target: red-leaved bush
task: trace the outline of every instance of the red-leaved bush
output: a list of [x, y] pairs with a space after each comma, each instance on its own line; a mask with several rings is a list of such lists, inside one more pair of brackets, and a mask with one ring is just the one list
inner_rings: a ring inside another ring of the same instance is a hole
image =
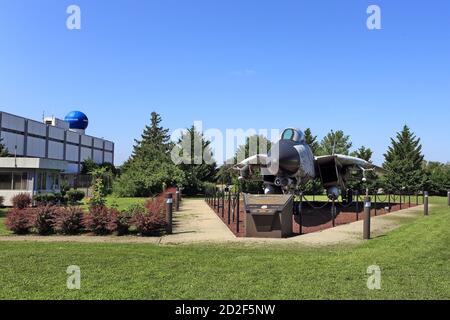
[[82, 209], [78, 207], [61, 207], [57, 209], [56, 217], [54, 223], [54, 229], [57, 233], [65, 235], [72, 235], [80, 233], [83, 227], [83, 219], [84, 213]]
[[164, 214], [164, 202], [159, 198], [149, 199], [145, 204], [145, 207], [148, 212], [136, 213], [133, 218], [133, 223], [137, 230], [140, 235], [144, 236], [148, 236], [153, 235], [159, 231], [162, 228], [166, 226], [166, 222]]
[[108, 208], [104, 206], [94, 206], [90, 208], [90, 209], [88, 214], [84, 216], [83, 223], [86, 229], [98, 235], [104, 235], [109, 234], [116, 231], [117, 227], [117, 221], [118, 211], [112, 208]]
[[147, 199], [144, 205], [145, 208], [148, 213], [162, 213], [164, 210], [164, 204], [165, 202], [164, 197], [158, 197], [154, 198]]
[[27, 234], [30, 232], [33, 225], [32, 220], [33, 216], [31, 211], [33, 209], [23, 209], [13, 208], [8, 211], [5, 224], [7, 229], [17, 234]]
[[22, 209], [27, 208], [31, 205], [32, 200], [31, 196], [27, 193], [19, 193], [13, 197], [11, 201], [14, 208]]
[[32, 225], [40, 235], [46, 235], [50, 234], [54, 232], [54, 228], [53, 228], [56, 218], [58, 208], [54, 206], [50, 205], [43, 205], [33, 209], [28, 209], [32, 214]]

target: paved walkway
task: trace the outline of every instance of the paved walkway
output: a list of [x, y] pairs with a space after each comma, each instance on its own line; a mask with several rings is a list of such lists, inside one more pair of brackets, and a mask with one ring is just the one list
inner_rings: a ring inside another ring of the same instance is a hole
[[163, 244], [185, 244], [202, 242], [206, 243], [210, 242], [215, 243], [222, 242], [235, 241], [236, 239], [234, 235], [213, 211], [209, 207], [203, 199], [184, 199], [182, 203], [182, 207], [180, 211], [174, 213], [174, 224], [173, 235], [163, 236], [160, 243]]
[[[174, 214], [174, 225], [173, 234], [160, 237], [146, 237], [126, 236], [122, 237], [112, 236], [50, 236], [46, 237], [33, 235], [27, 236], [0, 236], [0, 241], [27, 241], [50, 242], [111, 243], [141, 243], [165, 245], [177, 245], [201, 243], [205, 244], [212, 243], [216, 244], [223, 243], [230, 243], [256, 245], [260, 244], [267, 245], [292, 245], [323, 246], [345, 244], [356, 244], [362, 242], [363, 220], [318, 232], [285, 239], [271, 239], [237, 238], [206, 203], [203, 199], [184, 199], [182, 203], [182, 209]], [[372, 218], [371, 223], [372, 237], [377, 237], [395, 229], [413, 218], [420, 218], [423, 214], [423, 206], [398, 211], [393, 213]]]

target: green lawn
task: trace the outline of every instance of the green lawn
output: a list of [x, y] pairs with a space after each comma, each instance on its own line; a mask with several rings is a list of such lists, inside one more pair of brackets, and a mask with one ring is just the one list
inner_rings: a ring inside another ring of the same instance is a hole
[[[120, 198], [112, 196], [108, 196], [106, 199], [107, 201], [107, 205], [110, 206], [114, 206], [118, 208], [118, 210], [125, 210], [131, 206], [131, 205], [141, 203], [143, 204], [149, 198]], [[83, 202], [83, 203], [82, 207], [86, 209], [88, 208], [87, 202]]]
[[5, 224], [5, 219], [7, 211], [7, 209], [5, 208], [0, 208], [0, 236], [4, 235], [8, 235], [11, 233], [6, 229]]
[[[450, 299], [450, 208], [446, 206], [446, 199], [433, 198], [432, 202], [440, 205], [433, 208], [430, 216], [418, 219], [386, 235], [357, 246], [331, 247], [318, 249], [299, 247], [251, 247], [240, 245], [227, 245], [217, 246], [207, 245], [166, 247], [140, 244], [103, 244], [4, 242], [0, 243], [0, 299], [338, 299]], [[82, 288], [78, 291], [71, 291], [66, 288], [66, 268], [70, 265], [81, 266]], [[379, 265], [382, 271], [382, 290], [372, 291], [366, 288], [367, 277], [366, 272], [369, 265]]]

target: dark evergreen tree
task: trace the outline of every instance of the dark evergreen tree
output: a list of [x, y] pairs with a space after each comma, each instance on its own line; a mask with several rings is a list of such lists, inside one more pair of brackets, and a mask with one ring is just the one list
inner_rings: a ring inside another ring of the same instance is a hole
[[[364, 176], [360, 169], [353, 172], [348, 173], [349, 179], [347, 183], [347, 188], [356, 191], [356, 190], [362, 193], [368, 188], [372, 192], [376, 192], [379, 186], [378, 177], [373, 171], [366, 172], [366, 180], [365, 182], [362, 180]], [[373, 151], [369, 148], [364, 147], [366, 146], [362, 146], [355, 151], [353, 151], [350, 155], [367, 161], [372, 163], [372, 159]]]
[[372, 156], [373, 156], [373, 152], [370, 148], [366, 148], [364, 145], [357, 150], [351, 153], [352, 156], [357, 157], [366, 161], [371, 162]]
[[178, 166], [184, 173], [185, 177], [185, 181], [183, 185], [184, 191], [182, 191], [188, 195], [195, 195], [204, 192], [204, 183], [214, 181], [216, 172], [217, 165], [213, 157], [211, 146], [211, 141], [208, 140], [193, 126], [183, 133], [177, 144], [178, 150], [183, 151], [182, 161]]
[[[246, 143], [238, 147], [235, 157], [234, 162], [236, 163], [243, 160], [243, 158], [247, 158], [259, 154], [265, 154], [271, 150], [272, 144], [267, 138], [262, 135], [254, 135], [246, 138]], [[242, 181], [238, 182], [236, 178], [235, 183], [240, 183], [240, 187], [243, 192], [256, 193], [262, 193], [264, 188], [263, 182], [258, 180], [256, 181]], [[256, 178], [260, 177], [260, 172], [261, 171], [257, 170], [252, 173]]]
[[308, 128], [304, 131], [305, 139], [306, 143], [310, 146], [312, 151], [315, 156], [318, 151], [319, 151], [320, 145], [317, 140], [317, 136], [314, 136], [310, 128]]
[[447, 191], [450, 190], [450, 164], [445, 164], [438, 162], [428, 162], [425, 166], [425, 178], [424, 189], [430, 192], [431, 194], [445, 196], [447, 195]]
[[424, 185], [425, 178], [423, 166], [424, 157], [422, 153], [422, 146], [419, 139], [412, 133], [409, 127], [405, 125], [402, 131], [397, 134], [396, 139], [391, 138], [391, 145], [385, 155], [385, 161], [383, 165], [388, 172], [385, 177], [385, 188], [391, 192], [397, 192], [401, 191], [408, 192], [412, 192], [420, 190]]
[[348, 155], [353, 144], [350, 141], [350, 136], [343, 134], [345, 133], [341, 130], [334, 132], [333, 131], [329, 133], [321, 140], [319, 151], [319, 155], [328, 155], [335, 154], [339, 154]]
[[150, 125], [146, 126], [140, 140], [136, 140], [133, 153], [122, 168], [122, 175], [115, 181], [114, 190], [118, 195], [131, 197], [140, 196], [148, 196], [155, 195], [163, 191], [164, 186], [174, 186], [181, 185], [184, 181], [184, 174], [178, 166], [172, 162], [170, 152], [173, 145], [168, 134], [168, 130], [160, 126], [161, 118], [157, 113], [153, 112]]

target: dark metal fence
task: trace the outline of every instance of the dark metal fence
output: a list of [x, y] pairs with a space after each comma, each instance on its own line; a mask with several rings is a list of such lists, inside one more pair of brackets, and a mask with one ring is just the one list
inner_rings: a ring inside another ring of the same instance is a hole
[[[294, 220], [297, 226], [299, 234], [304, 234], [303, 230], [305, 227], [304, 219], [305, 221], [308, 213], [312, 213], [320, 221], [319, 215], [326, 215], [322, 220], [331, 223], [331, 227], [335, 227], [336, 225], [361, 220], [361, 216], [364, 212], [364, 207], [365, 195], [361, 195], [358, 191], [354, 191], [349, 199], [345, 201], [330, 200], [324, 195], [308, 195], [300, 194], [297, 198], [301, 199], [294, 204]], [[242, 225], [245, 221], [245, 217], [244, 206], [241, 199], [243, 198], [239, 192], [222, 190], [218, 189], [208, 190], [205, 194], [205, 200], [229, 228], [233, 232], [238, 236], [242, 236], [244, 232]], [[416, 192], [414, 193], [398, 193], [376, 194], [370, 195], [371, 199], [371, 215], [375, 216], [424, 204], [425, 198], [424, 196], [425, 192]], [[345, 212], [346, 220], [337, 222], [336, 219], [339, 214]], [[354, 213], [353, 218], [348, 216]]]
[[235, 192], [230, 191], [226, 192], [222, 190], [217, 189], [215, 190], [210, 190], [205, 193], [205, 200], [210, 206], [222, 219], [234, 233], [238, 235], [243, 233], [242, 223], [244, 222], [242, 199], [240, 192], [235, 191]]

